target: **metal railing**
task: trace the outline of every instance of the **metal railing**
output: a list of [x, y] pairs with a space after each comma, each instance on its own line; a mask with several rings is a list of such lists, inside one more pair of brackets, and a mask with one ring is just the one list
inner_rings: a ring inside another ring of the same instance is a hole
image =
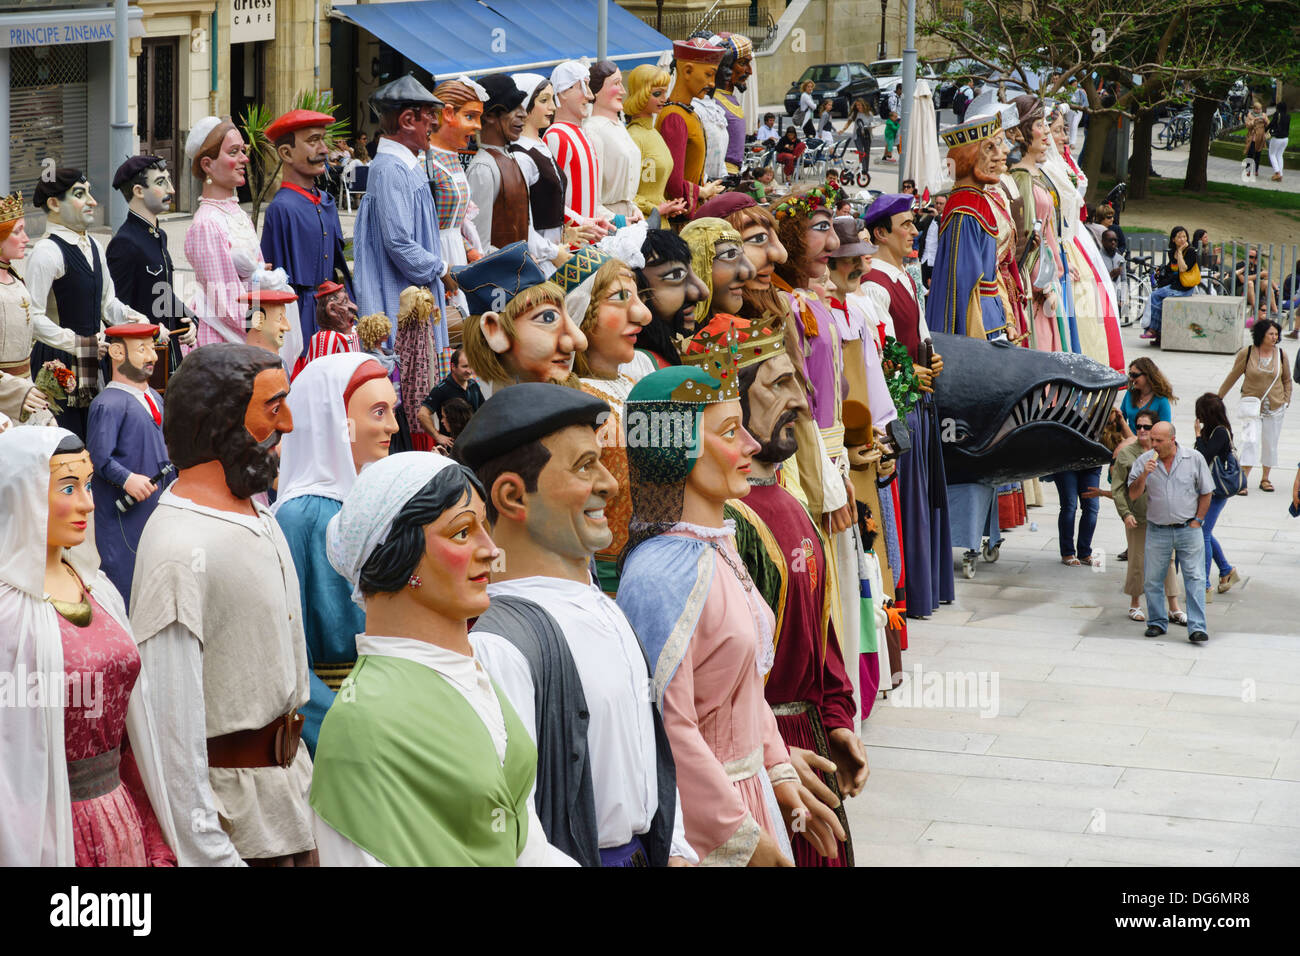
[[[1248, 316], [1272, 318], [1285, 332], [1297, 330], [1300, 311], [1300, 244], [1266, 243], [1232, 240], [1202, 244], [1198, 251], [1198, 263], [1202, 277], [1200, 292], [1207, 294], [1246, 296]], [[1126, 263], [1148, 279], [1150, 272], [1168, 263], [1168, 235], [1138, 234], [1127, 236]]]
[[775, 38], [777, 25], [767, 11], [738, 7], [718, 7], [702, 16], [698, 12], [680, 11], [665, 11], [659, 26], [654, 12], [638, 13], [639, 18], [652, 27], [656, 28], [671, 40], [682, 40], [687, 38], [695, 31], [706, 28], [715, 33], [741, 33], [749, 37], [756, 52], [766, 50]]

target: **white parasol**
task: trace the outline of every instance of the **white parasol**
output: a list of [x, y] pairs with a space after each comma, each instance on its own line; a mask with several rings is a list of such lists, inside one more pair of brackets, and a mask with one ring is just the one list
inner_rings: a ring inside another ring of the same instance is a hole
[[918, 78], [915, 87], [913, 104], [903, 161], [904, 177], [914, 180], [918, 196], [929, 190], [932, 194], [947, 185], [943, 158], [940, 151], [937, 121], [930, 85], [924, 79]]

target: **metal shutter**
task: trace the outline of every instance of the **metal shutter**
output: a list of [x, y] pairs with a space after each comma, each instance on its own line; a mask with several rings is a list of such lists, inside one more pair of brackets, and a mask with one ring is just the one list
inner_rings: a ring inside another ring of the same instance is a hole
[[17, 48], [11, 51], [10, 131], [11, 139], [11, 189], [20, 189], [28, 203], [49, 157], [56, 167], [70, 167], [85, 170], [88, 163], [88, 73], [86, 44]]

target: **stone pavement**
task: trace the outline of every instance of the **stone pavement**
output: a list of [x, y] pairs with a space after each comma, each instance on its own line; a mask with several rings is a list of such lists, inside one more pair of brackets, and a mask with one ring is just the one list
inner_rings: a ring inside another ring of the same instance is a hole
[[[1285, 423], [1273, 495], [1258, 490], [1258, 468], [1248, 496], [1228, 503], [1215, 535], [1245, 581], [1207, 607], [1209, 643], [1195, 647], [1177, 624], [1164, 639], [1145, 639], [1144, 625], [1127, 620], [1128, 599], [1121, 591], [1126, 566], [1113, 558], [1125, 546], [1122, 525], [1110, 501], [1102, 500], [1094, 546], [1106, 556], [1103, 569], [1067, 568], [1058, 561], [1055, 488], [1045, 484], [1047, 503], [1028, 512], [1038, 530], [1024, 526], [1007, 534], [997, 563], [980, 562], [974, 580], [962, 578], [957, 548], [957, 600], [926, 621], [910, 622], [904, 672], [981, 675], [997, 682], [996, 708], [930, 706], [906, 684], [895, 694], [911, 707], [880, 701], [862, 731], [872, 772], [866, 788], [848, 807], [858, 865], [1300, 865], [1300, 627], [1294, 599], [1300, 566], [1300, 523], [1285, 512], [1300, 450], [1300, 421]], [[1150, 353], [1171, 380], [1176, 393], [1175, 424], [1181, 440], [1193, 440], [1194, 399], [1221, 384], [1232, 356], [1161, 352], [1138, 340], [1136, 326], [1125, 330], [1127, 358]], [[1283, 342], [1290, 359], [1296, 344]]]

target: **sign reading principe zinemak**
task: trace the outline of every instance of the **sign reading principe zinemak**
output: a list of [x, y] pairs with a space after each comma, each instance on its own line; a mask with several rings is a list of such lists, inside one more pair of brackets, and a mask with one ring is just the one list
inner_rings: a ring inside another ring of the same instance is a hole
[[231, 0], [232, 4], [230, 43], [250, 42], [273, 39], [275, 35], [275, 0]]

